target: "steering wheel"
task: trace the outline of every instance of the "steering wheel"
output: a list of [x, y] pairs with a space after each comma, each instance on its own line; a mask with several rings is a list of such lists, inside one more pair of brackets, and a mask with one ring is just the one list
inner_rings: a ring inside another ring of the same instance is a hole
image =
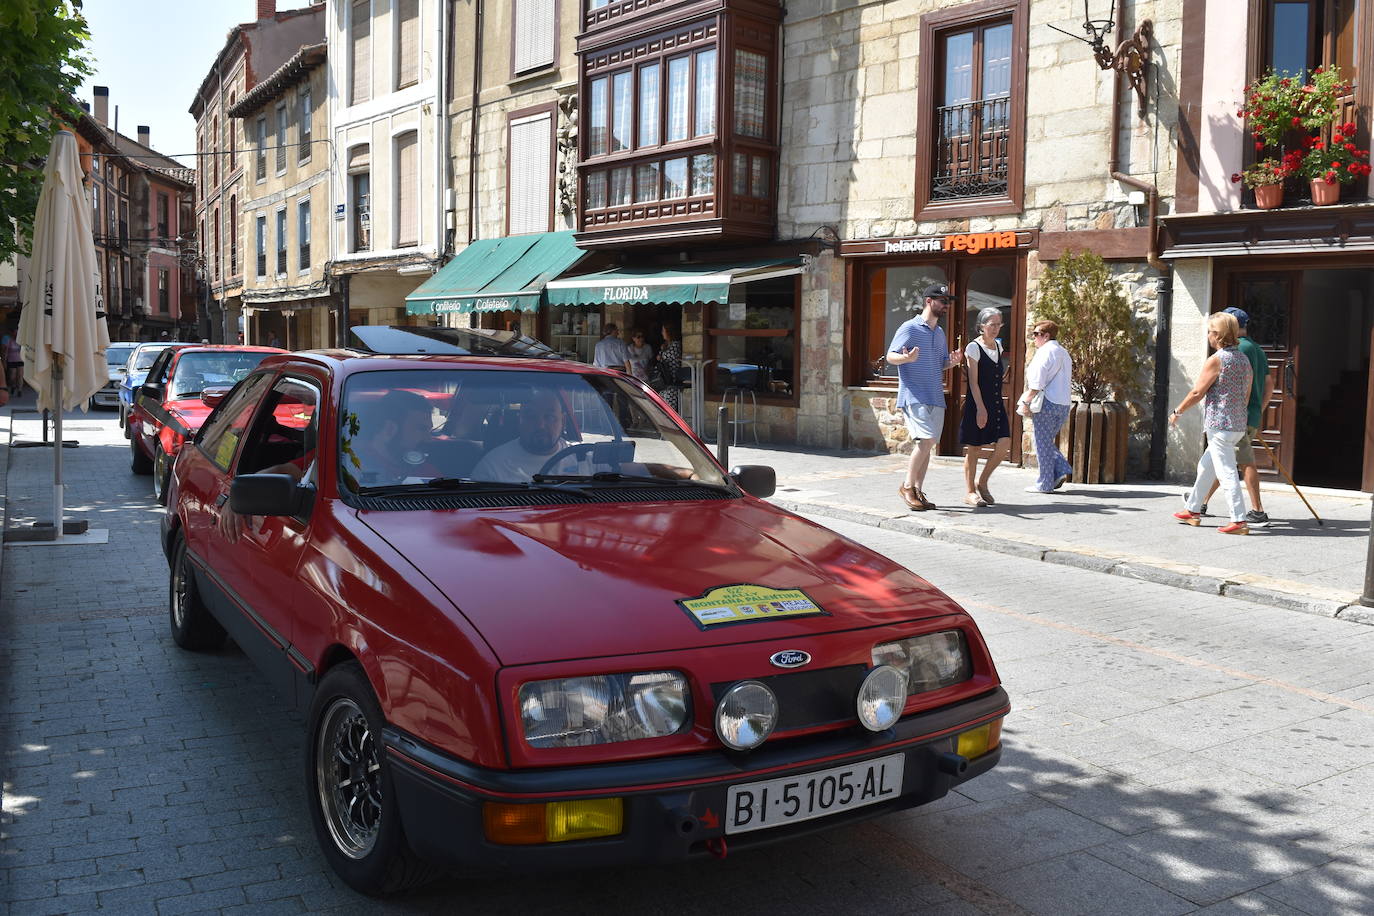
[[591, 454], [596, 447], [596, 443], [580, 443], [567, 446], [561, 449], [548, 458], [536, 473], [540, 475], [546, 474], [563, 459], [572, 455]]

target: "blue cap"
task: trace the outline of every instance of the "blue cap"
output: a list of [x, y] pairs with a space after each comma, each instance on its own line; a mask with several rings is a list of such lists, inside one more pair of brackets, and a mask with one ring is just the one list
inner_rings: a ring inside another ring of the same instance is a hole
[[1240, 327], [1244, 328], [1248, 326], [1249, 317], [1247, 312], [1237, 307], [1228, 307], [1222, 311], [1235, 317]]

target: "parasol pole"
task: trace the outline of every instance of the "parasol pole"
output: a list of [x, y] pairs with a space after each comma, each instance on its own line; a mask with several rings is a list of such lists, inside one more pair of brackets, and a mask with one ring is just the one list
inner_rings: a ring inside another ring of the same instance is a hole
[[1264, 447], [1274, 465], [1281, 473], [1300, 498], [1319, 524], [1324, 527], [1323, 521], [1281, 463], [1274, 452], [1265, 440], [1257, 434], [1254, 438]]
[[53, 506], [55, 535], [60, 541], [64, 532], [64, 501], [62, 467], [63, 459], [63, 406], [62, 401], [64, 358], [61, 354], [54, 354], [53, 361], [52, 382], [54, 394], [54, 441], [53, 445], [54, 465], [54, 499]]

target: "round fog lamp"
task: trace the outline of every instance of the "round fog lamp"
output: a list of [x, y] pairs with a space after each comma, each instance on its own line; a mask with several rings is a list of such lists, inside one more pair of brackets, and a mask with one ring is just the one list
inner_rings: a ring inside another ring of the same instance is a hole
[[907, 699], [907, 677], [903, 672], [889, 665], [883, 665], [872, 669], [863, 682], [857, 696], [857, 711], [860, 722], [871, 731], [880, 732], [889, 728], [900, 718]]
[[730, 688], [722, 697], [717, 705], [714, 718], [716, 732], [721, 741], [729, 748], [741, 751], [755, 748], [767, 739], [777, 723], [778, 707], [776, 696], [767, 686], [757, 681], [743, 681]]

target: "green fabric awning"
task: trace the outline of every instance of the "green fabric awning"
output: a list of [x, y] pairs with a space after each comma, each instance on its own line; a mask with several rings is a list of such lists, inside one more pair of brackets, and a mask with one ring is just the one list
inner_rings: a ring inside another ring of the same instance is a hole
[[800, 257], [792, 257], [726, 263], [623, 267], [581, 276], [550, 281], [546, 286], [547, 302], [551, 305], [575, 305], [596, 306], [615, 303], [646, 304], [729, 303], [730, 285], [797, 274], [802, 270]]
[[514, 310], [536, 312], [543, 302], [545, 284], [574, 266], [587, 254], [574, 245], [572, 231], [479, 240], [470, 244], [451, 261], [406, 297], [407, 314], [459, 313]]

